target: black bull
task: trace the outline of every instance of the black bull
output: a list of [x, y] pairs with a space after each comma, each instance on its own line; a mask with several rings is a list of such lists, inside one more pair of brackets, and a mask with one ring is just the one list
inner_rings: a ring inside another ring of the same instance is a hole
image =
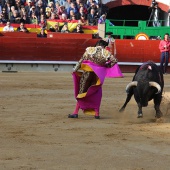
[[152, 62], [147, 62], [149, 63], [144, 63], [142, 66], [138, 67], [133, 78], [132, 82], [128, 84], [126, 88], [127, 96], [126, 100], [124, 104], [120, 110], [118, 111], [123, 112], [127, 104], [130, 100], [133, 95], [133, 93], [138, 106], [138, 118], [143, 117], [142, 108], [147, 106], [149, 101], [153, 99], [154, 101], [154, 107], [156, 111], [156, 113], [155, 117], [158, 118], [162, 117], [162, 113], [160, 110], [160, 106], [162, 98], [162, 93], [164, 86], [164, 82], [163, 75], [160, 69], [156, 64]]

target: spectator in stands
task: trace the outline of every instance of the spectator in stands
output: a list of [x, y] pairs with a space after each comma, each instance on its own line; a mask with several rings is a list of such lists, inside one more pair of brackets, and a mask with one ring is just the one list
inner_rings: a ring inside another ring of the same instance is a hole
[[35, 11], [36, 9], [36, 14], [39, 21], [41, 15], [44, 14], [45, 14], [46, 8], [43, 4], [44, 3], [40, 0], [38, 0], [37, 5]]
[[21, 18], [20, 22], [24, 22], [25, 24], [29, 24], [30, 22], [30, 18], [28, 16], [24, 6], [22, 7], [21, 8], [20, 14]]
[[59, 12], [60, 4], [58, 1], [55, 3], [55, 12], [58, 13]]
[[76, 2], [75, 2], [78, 9], [80, 8], [80, 4], [82, 3], [82, 0], [76, 0]]
[[85, 14], [82, 14], [80, 19], [78, 21], [79, 24], [83, 26], [84, 25], [90, 25], [88, 23], [88, 19], [87, 21]]
[[35, 13], [34, 11], [30, 17], [30, 19], [29, 23], [32, 24], [38, 24], [38, 22], [37, 18], [35, 14]]
[[99, 24], [105, 24], [106, 18], [106, 14], [104, 14], [99, 18], [98, 23]]
[[90, 15], [89, 13], [87, 17], [88, 21], [88, 24], [92, 26], [95, 25], [97, 25], [97, 15], [95, 14], [95, 10], [92, 8], [90, 12]]
[[58, 0], [58, 1], [61, 6], [65, 4], [64, 3], [67, 1], [65, 0]]
[[65, 22], [69, 21], [67, 19], [67, 15], [66, 14], [62, 14], [61, 18], [59, 18]]
[[59, 23], [56, 23], [53, 28], [52, 25], [49, 30], [52, 32], [60, 32], [60, 28]]
[[76, 33], [84, 33], [83, 29], [82, 31], [82, 27], [79, 23], [74, 30], [71, 32]]
[[23, 22], [21, 22], [19, 27], [17, 28], [17, 32], [29, 32], [27, 28], [25, 27]]
[[35, 5], [33, 5], [30, 10], [30, 17], [32, 13], [35, 13], [36, 16], [38, 16], [37, 11], [36, 13]]
[[61, 31], [61, 33], [70, 33], [70, 31], [69, 31], [67, 23], [65, 23], [62, 28]]
[[2, 9], [2, 13], [0, 14], [3, 14], [4, 19], [6, 20], [10, 19], [8, 17], [8, 14], [4, 6]]
[[76, 17], [78, 21], [81, 17], [81, 15], [85, 15], [87, 18], [87, 12], [88, 14], [87, 9], [85, 9], [82, 5], [79, 9], [79, 12]]
[[92, 0], [87, 0], [87, 6], [88, 8], [92, 6], [92, 4], [98, 5], [98, 3], [96, 1]]
[[73, 15], [70, 20], [72, 21], [76, 21], [77, 20], [75, 15]]
[[11, 27], [9, 20], [6, 24], [6, 25], [3, 29], [3, 31], [8, 32], [14, 32], [14, 29], [12, 25]]
[[79, 12], [77, 7], [76, 6], [74, 2], [72, 2], [71, 5], [67, 10], [67, 16], [69, 19], [70, 15], [70, 10], [73, 10], [76, 15], [78, 12]]
[[51, 12], [53, 7], [54, 9], [54, 4], [51, 0], [48, 4], [49, 5], [45, 8], [47, 9], [48, 7]]
[[[31, 17], [31, 10], [33, 5], [32, 0], [28, 0], [25, 6], [25, 9], [28, 15], [28, 17]], [[34, 11], [34, 13], [35, 13], [35, 12]]]
[[66, 10], [70, 8], [71, 6], [71, 0], [66, 0], [63, 5], [64, 6]]
[[70, 13], [68, 19], [72, 20], [73, 15], [75, 18], [75, 15], [74, 10], [70, 10]]
[[46, 29], [42, 28], [41, 27], [40, 33], [36, 36], [42, 38], [46, 38], [47, 36], [46, 32], [45, 34]]
[[2, 12], [2, 3], [0, 3], [0, 15]]
[[15, 7], [13, 6], [11, 6], [11, 9], [9, 15], [8, 13], [9, 19], [10, 21], [10, 19], [13, 14], [15, 10]]
[[59, 6], [57, 13], [60, 19], [61, 19], [62, 14], [68, 15], [67, 14], [67, 13], [64, 6]]
[[21, 5], [24, 5], [21, 0], [16, 0], [15, 3], [15, 10], [19, 11], [17, 12], [20, 13], [21, 7]]
[[46, 28], [47, 24], [47, 22], [44, 14], [43, 13], [40, 17], [40, 21], [38, 21], [38, 23], [42, 28]]
[[4, 24], [7, 23], [7, 19], [5, 19], [5, 17], [3, 13], [1, 14], [0, 15], [0, 24]]
[[43, 16], [44, 14], [44, 18], [46, 16], [44, 12], [44, 10], [42, 6], [39, 10], [38, 14], [37, 12], [38, 16], [37, 14], [38, 22], [40, 22], [42, 14]]
[[51, 15], [52, 16], [48, 19], [54, 20], [59, 19], [58, 15], [54, 12], [52, 12]]
[[10, 18], [11, 6], [11, 2], [8, 0], [7, 0], [4, 7], [5, 7], [7, 15], [8, 15], [8, 20]]
[[19, 25], [21, 18], [17, 10], [15, 10], [12, 15], [10, 19], [10, 22], [13, 23], [18, 23]]

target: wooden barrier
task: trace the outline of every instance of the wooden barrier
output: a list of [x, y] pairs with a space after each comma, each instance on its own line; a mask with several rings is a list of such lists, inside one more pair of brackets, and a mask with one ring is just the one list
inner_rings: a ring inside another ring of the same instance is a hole
[[[28, 61], [32, 60], [43, 61], [75, 61], [79, 60], [88, 46], [94, 46], [98, 39], [93, 39], [91, 34], [79, 34], [71, 33], [67, 34], [61, 33], [49, 33], [48, 38], [37, 38], [37, 33], [23, 33], [17, 32], [9, 33], [1, 32], [0, 37], [0, 60], [19, 60], [24, 61], [28, 60]], [[120, 40], [116, 39], [117, 58], [119, 62], [145, 62], [149, 60], [156, 62], [160, 62], [160, 52], [158, 48], [160, 40]]]

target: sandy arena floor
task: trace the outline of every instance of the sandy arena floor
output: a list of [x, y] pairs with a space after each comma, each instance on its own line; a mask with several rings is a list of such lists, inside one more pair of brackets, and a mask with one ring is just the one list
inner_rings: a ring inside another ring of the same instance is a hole
[[[137, 106], [133, 98], [127, 106], [125, 112], [119, 113], [118, 111], [123, 104], [126, 98], [125, 87], [132, 80], [133, 73], [124, 73], [125, 78], [106, 79], [103, 88], [103, 95], [101, 107], [101, 119], [97, 120], [90, 116], [84, 115], [80, 110], [79, 119], [68, 119], [67, 115], [73, 111], [75, 105], [75, 101], [73, 93], [73, 85], [71, 73], [65, 72], [54, 72], [52, 73], [0, 73], [0, 129], [0, 170], [170, 170], [170, 109], [161, 121], [155, 121], [154, 117], [155, 113], [152, 102], [150, 102], [148, 107], [143, 109], [144, 115], [142, 119], [137, 119]], [[161, 107], [162, 111], [165, 115], [168, 104], [168, 99], [170, 102], [170, 75], [165, 75], [165, 79], [164, 98]]]

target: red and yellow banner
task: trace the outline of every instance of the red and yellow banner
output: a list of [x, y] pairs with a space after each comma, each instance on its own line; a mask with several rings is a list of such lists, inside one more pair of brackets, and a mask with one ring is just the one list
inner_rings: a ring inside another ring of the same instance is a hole
[[[73, 21], [69, 21], [57, 20], [47, 20], [47, 29], [48, 31], [51, 26], [53, 27], [56, 23], [59, 23], [59, 26], [63, 26], [65, 22], [66, 23], [67, 22], [70, 33], [71, 32], [75, 29], [78, 23], [78, 21], [77, 20]], [[98, 27], [96, 26], [82, 26], [83, 30], [85, 34], [94, 34], [98, 32]], [[42, 28], [38, 25], [34, 24], [25, 24], [25, 26], [29, 31], [30, 32], [35, 32], [39, 33], [40, 32], [40, 28]], [[17, 29], [18, 26], [19, 28], [19, 24], [11, 24], [14, 28], [15, 32]], [[3, 27], [7, 24], [0, 24], [0, 31], [3, 31]]]

